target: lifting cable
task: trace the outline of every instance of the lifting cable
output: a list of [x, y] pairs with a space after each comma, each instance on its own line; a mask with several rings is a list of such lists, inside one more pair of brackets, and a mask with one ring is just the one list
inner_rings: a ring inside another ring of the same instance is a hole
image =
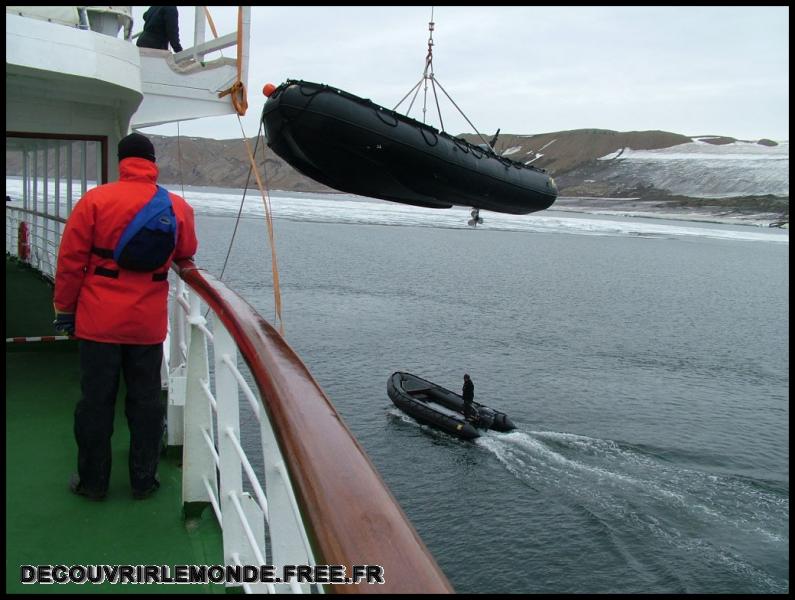
[[177, 121], [177, 135], [178, 157], [178, 164], [180, 181], [181, 191], [182, 198], [185, 199], [184, 183], [182, 163], [181, 140], [180, 125], [180, 121]]
[[[238, 228], [241, 217], [244, 204], [251, 179], [252, 169], [251, 165], [250, 165], [244, 190], [237, 216], [236, 218], [235, 225], [225, 259], [219, 277], [221, 281], [226, 269]], [[256, 154], [259, 144], [259, 137], [261, 134], [262, 124], [258, 133], [257, 142], [254, 149], [254, 154]]]
[[486, 141], [485, 139], [447, 92], [435, 76], [433, 69], [433, 34], [435, 23], [433, 20], [433, 6], [431, 12], [431, 19], [429, 23], [429, 30], [428, 49], [425, 62], [425, 67], [421, 78], [398, 103], [393, 109], [394, 112], [414, 91], [414, 95], [405, 116], [408, 116], [412, 108], [420, 89], [420, 86], [424, 83], [423, 123], [425, 123], [425, 116], [427, 108], [427, 99], [428, 81], [430, 81], [435, 100], [440, 123], [440, 128], [443, 133], [444, 129], [438, 98], [436, 91], [436, 84], [441, 90], [467, 122], [475, 131], [480, 139], [496, 154], [493, 145]]

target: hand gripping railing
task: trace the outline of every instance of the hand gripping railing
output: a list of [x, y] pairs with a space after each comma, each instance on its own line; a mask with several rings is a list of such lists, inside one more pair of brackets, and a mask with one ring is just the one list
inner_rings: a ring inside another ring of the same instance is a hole
[[[238, 295], [187, 259], [174, 266], [179, 275], [172, 315], [171, 332], [170, 438], [180, 438], [171, 422], [184, 408], [183, 457], [183, 501], [187, 507], [196, 502], [210, 502], [223, 529], [224, 563], [256, 565], [315, 564], [344, 565], [349, 576], [353, 565], [380, 565], [383, 569], [384, 584], [329, 585], [325, 590], [338, 593], [426, 593], [453, 592], [451, 586], [366, 455], [307, 368], [281, 335]], [[238, 398], [241, 389], [259, 421], [266, 480], [260, 483], [241, 443]], [[237, 367], [237, 351], [241, 353], [256, 383], [258, 395], [251, 389]], [[210, 307], [215, 324], [211, 332], [201, 313], [201, 300]], [[208, 351], [208, 341], [213, 344], [215, 392], [211, 390]], [[251, 586], [244, 586], [247, 591], [288, 591], [282, 586]], [[266, 555], [264, 523], [268, 525], [271, 555]], [[254, 495], [242, 491], [244, 471]], [[293, 584], [289, 591], [308, 591], [308, 586]], [[217, 444], [214, 440], [213, 421], [217, 424]]]

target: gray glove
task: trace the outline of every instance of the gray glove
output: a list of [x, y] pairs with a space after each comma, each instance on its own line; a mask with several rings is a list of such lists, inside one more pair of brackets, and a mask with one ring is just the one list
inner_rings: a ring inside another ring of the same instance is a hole
[[54, 322], [53, 323], [57, 332], [70, 336], [74, 336], [75, 332], [75, 313], [58, 313]]

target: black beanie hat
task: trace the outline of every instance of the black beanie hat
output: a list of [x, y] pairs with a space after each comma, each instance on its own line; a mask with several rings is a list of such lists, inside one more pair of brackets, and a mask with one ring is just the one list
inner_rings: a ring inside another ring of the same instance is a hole
[[131, 157], [136, 157], [143, 158], [152, 162], [156, 162], [154, 146], [151, 141], [144, 135], [137, 133], [132, 133], [120, 140], [118, 147], [118, 160], [121, 161], [126, 158]]

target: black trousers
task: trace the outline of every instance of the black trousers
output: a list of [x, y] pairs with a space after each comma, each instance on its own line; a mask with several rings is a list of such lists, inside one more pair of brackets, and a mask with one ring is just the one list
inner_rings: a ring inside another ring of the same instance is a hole
[[472, 416], [474, 412], [473, 409], [473, 402], [474, 401], [465, 399], [464, 401], [463, 408], [464, 415], [467, 419], [471, 416]]
[[111, 470], [111, 438], [113, 431], [115, 405], [121, 374], [123, 374], [127, 392], [125, 411], [130, 432], [129, 473], [131, 488], [136, 491], [146, 491], [154, 485], [165, 424], [165, 404], [162, 400], [160, 372], [163, 353], [162, 344], [150, 345], [123, 345], [80, 340], [81, 387], [82, 397], [75, 410], [74, 431], [78, 447], [78, 470], [81, 488], [98, 493], [107, 492]]

